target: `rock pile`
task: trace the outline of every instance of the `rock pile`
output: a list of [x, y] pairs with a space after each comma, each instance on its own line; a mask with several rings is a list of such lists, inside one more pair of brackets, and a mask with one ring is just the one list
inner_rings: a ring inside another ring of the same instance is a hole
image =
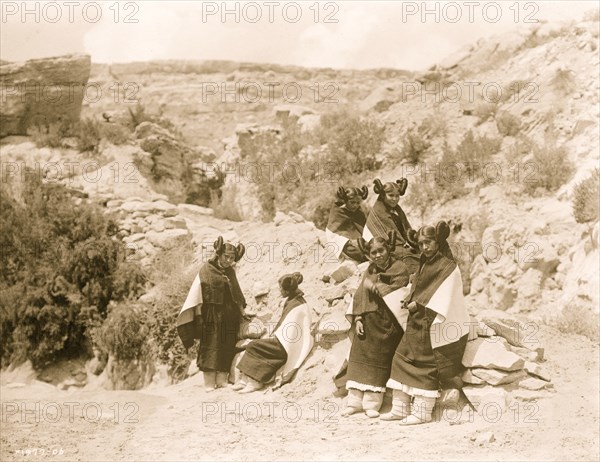
[[485, 415], [489, 406], [494, 406], [496, 411], [505, 412], [511, 396], [523, 399], [533, 399], [543, 397], [546, 391], [553, 388], [548, 371], [541, 364], [544, 358], [544, 350], [536, 336], [537, 328], [533, 323], [524, 324], [514, 320], [502, 313], [485, 311], [480, 314], [480, 321], [474, 324], [462, 361], [466, 369], [462, 375], [464, 386], [462, 390], [467, 398], [480, 414]]
[[[177, 206], [166, 201], [164, 197], [157, 195], [154, 201], [145, 201], [137, 196], [126, 200], [114, 199], [107, 202], [107, 209], [117, 213], [120, 218], [118, 236], [121, 237], [126, 246], [130, 258], [138, 261], [144, 266], [150, 265], [158, 252], [184, 246], [191, 245], [192, 235], [188, 229], [185, 219], [179, 215], [180, 210]], [[208, 215], [212, 214], [212, 210], [198, 207], [200, 212], [204, 212]], [[182, 209], [189, 210], [192, 206], [188, 204], [181, 204]]]

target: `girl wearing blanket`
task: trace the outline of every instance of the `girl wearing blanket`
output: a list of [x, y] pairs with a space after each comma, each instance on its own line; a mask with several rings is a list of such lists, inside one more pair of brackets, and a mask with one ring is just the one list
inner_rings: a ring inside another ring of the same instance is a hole
[[285, 300], [282, 313], [271, 337], [250, 342], [242, 356], [237, 367], [241, 373], [240, 380], [232, 387], [242, 393], [248, 393], [262, 389], [265, 385], [273, 380], [280, 371], [278, 386], [289, 382], [310, 352], [313, 345], [313, 338], [310, 331], [311, 323], [310, 311], [302, 292], [298, 287], [303, 279], [302, 273], [285, 274], [279, 281], [280, 294]]
[[371, 262], [354, 296], [352, 311], [348, 316], [355, 332], [349, 356], [346, 387], [348, 391], [347, 406], [342, 415], [350, 415], [364, 410], [369, 417], [377, 417], [382, 403], [394, 353], [402, 334], [402, 330], [394, 316], [386, 304], [383, 297], [407, 285], [409, 281], [409, 272], [405, 263], [392, 253], [395, 246], [395, 233], [391, 232], [388, 238], [376, 237], [366, 243], [361, 239], [359, 243], [362, 250]]
[[404, 330], [404, 334], [398, 345], [393, 358], [391, 376], [386, 385], [393, 390], [393, 406], [391, 412], [381, 416], [381, 420], [400, 420], [400, 424], [411, 425], [432, 421], [432, 412], [440, 388], [446, 383], [455, 382], [462, 369], [461, 361], [467, 343], [469, 319], [463, 295], [461, 274], [447, 242], [450, 231], [446, 222], [440, 221], [436, 227], [425, 226], [420, 229], [417, 235], [421, 255], [419, 269], [413, 279], [410, 294], [404, 301], [399, 321]]

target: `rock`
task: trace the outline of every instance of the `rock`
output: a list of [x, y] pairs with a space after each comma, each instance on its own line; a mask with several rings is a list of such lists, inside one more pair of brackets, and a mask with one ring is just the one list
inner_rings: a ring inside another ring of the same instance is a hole
[[478, 445], [482, 446], [482, 445], [491, 443], [495, 441], [496, 440], [494, 434], [491, 432], [485, 432], [479, 435], [478, 435], [475, 441]]
[[505, 280], [501, 279], [496, 279], [493, 284], [489, 291], [490, 303], [494, 306], [499, 310], [506, 310], [511, 307], [512, 307], [516, 298], [516, 292]]
[[178, 210], [177, 206], [164, 200], [159, 200], [151, 202], [153, 212], [163, 215], [165, 217], [173, 217], [178, 214]]
[[350, 260], [346, 260], [340, 264], [337, 268], [330, 273], [330, 276], [335, 282], [340, 283], [353, 275], [357, 269], [357, 265], [354, 261]]
[[540, 351], [543, 357], [543, 349], [539, 341], [534, 335], [540, 328], [533, 322], [524, 325], [515, 320], [505, 317], [501, 318], [497, 317], [490, 317], [483, 312], [479, 316], [484, 323], [490, 327], [500, 336], [506, 339], [510, 345], [526, 348], [532, 351]]
[[241, 326], [240, 332], [242, 339], [258, 339], [262, 337], [267, 332], [267, 328], [259, 318], [255, 317], [250, 321], [244, 321]]
[[469, 401], [480, 415], [486, 416], [488, 412], [497, 415], [497, 412], [505, 412], [507, 407], [507, 401], [508, 393], [502, 388], [495, 387], [487, 385], [483, 387], [465, 386], [462, 390]]
[[530, 361], [526, 361], [524, 367], [524, 368], [528, 373], [541, 379], [545, 381], [550, 382], [550, 376], [548, 372], [540, 365]]
[[300, 127], [301, 134], [302, 133], [313, 131], [320, 126], [321, 119], [321, 115], [311, 114], [307, 114], [301, 116], [298, 120], [298, 124]]
[[508, 350], [503, 343], [493, 339], [498, 339], [498, 337], [492, 337], [487, 339], [481, 338], [468, 342], [463, 356], [462, 363], [466, 368], [479, 368], [498, 369], [506, 371], [514, 371], [522, 369], [525, 361], [516, 354]]
[[478, 338], [479, 337], [492, 337], [496, 335], [496, 332], [490, 327], [483, 322], [478, 320], [478, 324], [476, 329]]
[[162, 220], [156, 220], [158, 221], [154, 221], [150, 226], [150, 230], [153, 231], [160, 233], [164, 231], [166, 229], [165, 222]]
[[[317, 343], [323, 348], [327, 349], [341, 341], [347, 338], [349, 329], [351, 327], [341, 310], [336, 310], [332, 312], [325, 314], [319, 323], [317, 330]], [[340, 367], [341, 363], [336, 366]]]
[[502, 236], [505, 231], [505, 226], [501, 225], [493, 225], [486, 228], [483, 233], [481, 240], [482, 252], [483, 257], [488, 263], [496, 261], [501, 257], [502, 253], [501, 245], [503, 241]]
[[472, 374], [477, 377], [489, 384], [494, 386], [511, 383], [527, 377], [527, 373], [523, 370], [515, 371], [511, 372], [507, 372], [490, 369], [475, 368], [471, 370]]
[[471, 371], [471, 369], [466, 369], [461, 376], [461, 378], [465, 383], [478, 385], [486, 383], [483, 380], [475, 376]]
[[191, 360], [187, 372], [187, 377], [190, 377], [200, 372], [199, 368], [198, 368], [196, 360]]
[[551, 396], [547, 389], [537, 390], [516, 389], [511, 392], [511, 397], [518, 400], [525, 401], [535, 401]]
[[264, 296], [268, 294], [270, 290], [263, 281], [256, 281], [253, 286], [252, 291], [253, 297], [258, 298]]
[[[517, 275], [518, 271], [518, 266], [516, 262], [508, 255], [504, 254], [505, 255], [501, 255], [499, 259], [489, 262], [488, 266], [493, 273], [494, 274], [506, 280], [511, 280]], [[497, 258], [493, 256], [496, 250], [490, 250], [490, 258]]]
[[277, 211], [273, 220], [275, 226], [281, 226], [281, 225], [286, 223], [290, 223], [291, 221], [290, 217], [284, 213], [279, 211]]
[[138, 390], [151, 383], [155, 370], [154, 363], [149, 360], [117, 360], [111, 356], [108, 360], [106, 367], [106, 379], [102, 386], [109, 390]]
[[149, 231], [146, 235], [147, 240], [155, 247], [166, 250], [181, 246], [191, 241], [191, 235], [188, 230], [176, 229], [171, 230], [166, 230], [162, 232]]
[[550, 243], [542, 240], [541, 242], [529, 243], [530, 246], [534, 244], [534, 248], [522, 253], [519, 258], [519, 266], [524, 272], [531, 268], [534, 268], [540, 271], [546, 276], [553, 274], [556, 270], [560, 262], [558, 253]]
[[210, 208], [202, 207], [197, 205], [191, 204], [181, 203], [176, 206], [181, 214], [186, 214], [204, 216], [210, 216], [214, 215], [214, 210]]
[[533, 268], [529, 268], [522, 276], [517, 279], [515, 286], [520, 297], [532, 297], [540, 294], [542, 278], [543, 278], [544, 274], [543, 272], [537, 269]]
[[180, 217], [169, 217], [164, 220], [165, 227], [168, 229], [187, 229], [187, 225], [185, 219], [184, 219]]
[[275, 118], [284, 126], [289, 123], [297, 121], [302, 116], [309, 114], [315, 114], [314, 110], [308, 107], [303, 106], [294, 104], [281, 104], [274, 107]]
[[510, 346], [510, 350], [514, 352], [520, 356], [527, 361], [534, 362], [543, 360], [544, 348], [539, 348], [533, 351], [526, 348], [517, 347], [513, 346]]
[[330, 303], [337, 299], [342, 299], [347, 291], [346, 287], [343, 285], [339, 285], [337, 284], [332, 286], [325, 288], [321, 290], [321, 297]]
[[121, 199], [113, 199], [108, 201], [107, 200], [106, 207], [109, 208], [117, 208], [125, 201]]
[[80, 115], [84, 93], [87, 87], [91, 66], [91, 59], [89, 55], [73, 54], [58, 57], [34, 59], [16, 63], [3, 63], [0, 67], [0, 85], [2, 89], [2, 109], [0, 113], [0, 137], [11, 135], [27, 135], [30, 128], [38, 126], [45, 131], [53, 124], [78, 122]]
[[523, 388], [527, 390], [540, 390], [551, 387], [553, 385], [546, 381], [531, 377], [529, 377], [519, 381], [518, 385]]
[[458, 404], [460, 397], [460, 391], [457, 389], [445, 389], [441, 391], [440, 397], [437, 398], [436, 402], [436, 406], [443, 407], [451, 406], [455, 406]]

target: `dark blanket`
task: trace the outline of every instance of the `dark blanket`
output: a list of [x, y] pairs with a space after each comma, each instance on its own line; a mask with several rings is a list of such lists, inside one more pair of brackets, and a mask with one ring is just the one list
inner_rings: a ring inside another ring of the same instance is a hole
[[433, 321], [438, 314], [426, 306], [433, 295], [444, 281], [456, 269], [456, 262], [438, 252], [429, 262], [421, 257], [420, 268], [414, 278], [408, 300], [416, 302], [416, 308], [411, 309], [408, 317], [406, 330], [395, 352], [392, 368], [391, 378], [403, 384], [417, 388], [429, 390], [436, 390], [443, 386], [445, 382], [454, 380], [462, 370], [461, 360], [466, 346], [467, 338], [466, 334], [455, 342], [433, 349], [431, 345], [430, 329]]
[[327, 229], [334, 233], [345, 237], [351, 240], [355, 240], [361, 237], [367, 218], [363, 210], [360, 208], [354, 212], [350, 212], [345, 206], [340, 206], [334, 205], [330, 210], [329, 218], [327, 225]]
[[[382, 298], [391, 292], [407, 285], [409, 281], [409, 272], [404, 262], [392, 255], [389, 268], [382, 270], [373, 263], [368, 268], [355, 294], [352, 312], [353, 316], [362, 315], [365, 336], [354, 336], [352, 343], [348, 364], [348, 371], [346, 379], [375, 387], [384, 387], [389, 377], [393, 355], [402, 335], [402, 329]], [[366, 280], [376, 286], [381, 295], [376, 295], [368, 289]], [[355, 329], [355, 323], [353, 319], [352, 329]]]
[[202, 266], [199, 273], [203, 298], [201, 310], [200, 339], [197, 362], [199, 369], [203, 371], [214, 371], [229, 372], [236, 351], [236, 344], [241, 319], [240, 306], [244, 307], [246, 303], [240, 288], [233, 268], [224, 269], [217, 267], [215, 257]]

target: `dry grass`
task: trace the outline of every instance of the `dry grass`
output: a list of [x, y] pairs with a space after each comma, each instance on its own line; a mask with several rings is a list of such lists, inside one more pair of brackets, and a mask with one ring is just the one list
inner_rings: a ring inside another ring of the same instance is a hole
[[547, 323], [564, 333], [583, 335], [597, 344], [600, 339], [600, 315], [590, 308], [575, 304], [571, 304], [566, 306], [558, 317]]

